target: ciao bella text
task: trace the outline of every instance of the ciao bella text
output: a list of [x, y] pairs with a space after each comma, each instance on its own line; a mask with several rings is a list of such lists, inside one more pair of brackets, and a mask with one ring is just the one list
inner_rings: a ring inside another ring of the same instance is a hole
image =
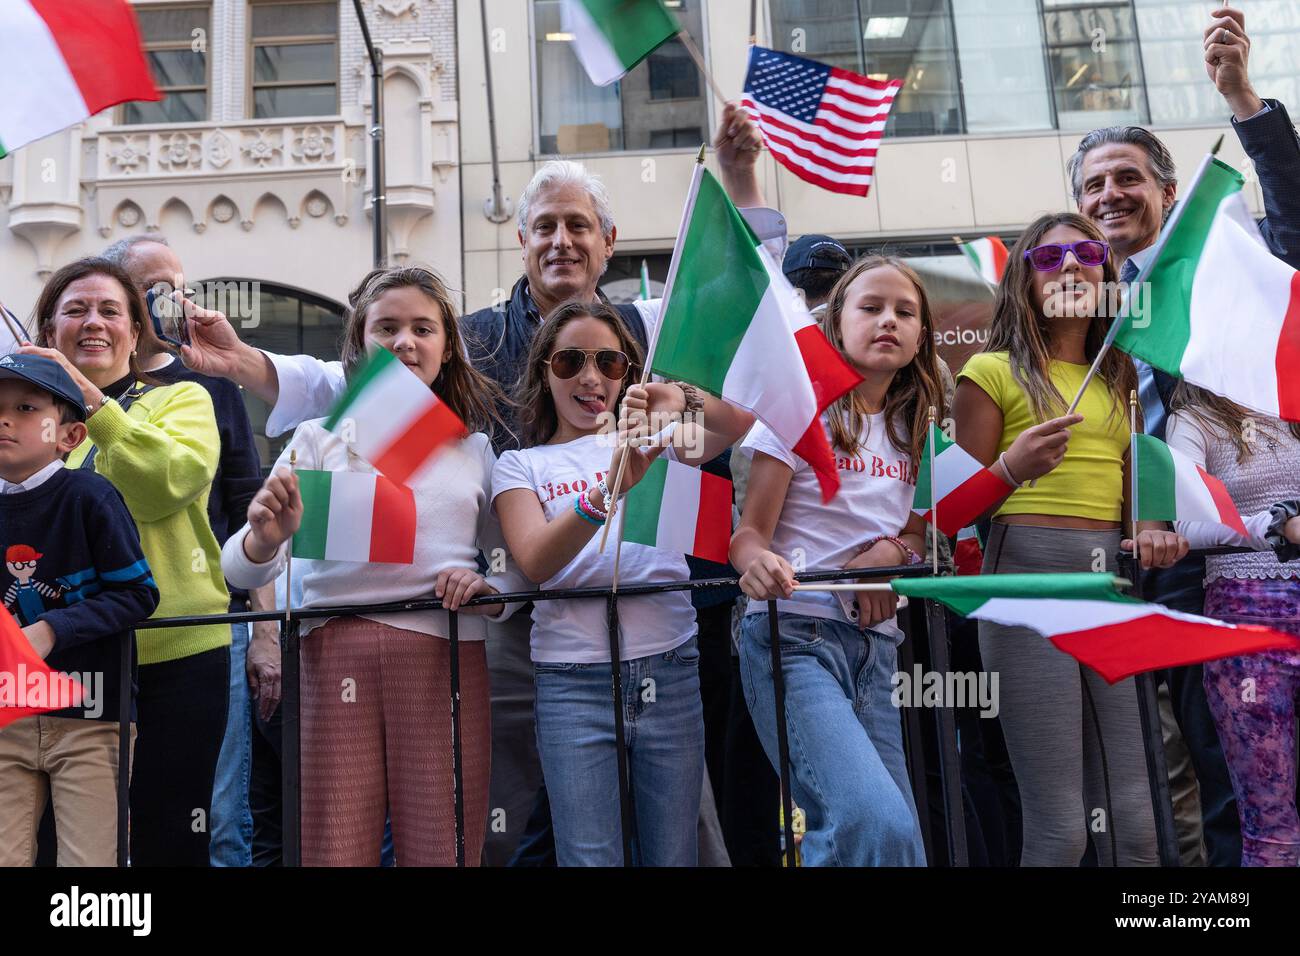
[[862, 474], [875, 478], [890, 478], [912, 485], [916, 485], [916, 471], [909, 459], [885, 460], [874, 454], [870, 454], [865, 458], [860, 455], [852, 458], [836, 456], [836, 466], [839, 471]]
[[547, 482], [538, 486], [536, 490], [540, 502], [544, 505], [556, 499], [576, 495], [595, 487], [602, 478], [608, 477], [608, 472], [600, 471], [589, 481], [582, 478], [578, 478], [570, 482]]

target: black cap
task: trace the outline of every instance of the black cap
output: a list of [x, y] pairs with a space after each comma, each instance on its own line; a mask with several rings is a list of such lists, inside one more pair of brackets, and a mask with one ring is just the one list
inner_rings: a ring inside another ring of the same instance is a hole
[[803, 236], [788, 247], [782, 265], [783, 273], [788, 277], [798, 271], [811, 268], [836, 270], [840, 272], [847, 272], [852, 263], [852, 257], [841, 243], [826, 235], [815, 234]]
[[40, 356], [20, 354], [7, 354], [0, 357], [0, 378], [12, 378], [24, 380], [74, 406], [79, 421], [85, 421], [87, 417], [83, 394], [66, 370], [56, 361]]

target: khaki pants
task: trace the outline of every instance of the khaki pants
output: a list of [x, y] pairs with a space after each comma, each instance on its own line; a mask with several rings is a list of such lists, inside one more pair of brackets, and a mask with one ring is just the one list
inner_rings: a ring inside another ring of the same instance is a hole
[[[118, 722], [34, 715], [17, 721], [0, 730], [0, 867], [33, 866], [37, 852], [37, 834], [48, 797], [53, 801], [58, 842], [57, 865], [115, 867], [117, 862], [117, 816]], [[132, 724], [131, 741], [133, 746], [136, 732]]]

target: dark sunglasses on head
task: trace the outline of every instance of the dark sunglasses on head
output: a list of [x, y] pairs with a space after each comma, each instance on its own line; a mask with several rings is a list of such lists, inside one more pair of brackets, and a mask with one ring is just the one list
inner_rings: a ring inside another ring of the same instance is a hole
[[594, 359], [595, 365], [600, 374], [609, 380], [620, 381], [627, 376], [630, 366], [628, 356], [621, 351], [608, 349], [600, 350], [586, 350], [575, 348], [557, 350], [545, 363], [558, 378], [567, 380], [580, 374], [589, 359]]
[[1035, 270], [1043, 272], [1055, 271], [1062, 266], [1067, 251], [1072, 251], [1080, 265], [1092, 267], [1099, 266], [1105, 263], [1108, 257], [1109, 247], [1107, 243], [1095, 240], [1083, 240], [1071, 243], [1049, 243], [1040, 245], [1026, 251], [1024, 257]]

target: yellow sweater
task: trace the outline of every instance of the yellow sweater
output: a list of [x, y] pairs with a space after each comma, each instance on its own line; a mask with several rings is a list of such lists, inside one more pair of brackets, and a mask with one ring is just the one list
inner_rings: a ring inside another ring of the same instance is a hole
[[[124, 499], [140, 533], [142, 547], [162, 596], [153, 618], [227, 613], [230, 600], [221, 569], [220, 550], [209, 524], [206, 507], [220, 452], [220, 439], [209, 394], [194, 382], [182, 382], [148, 391], [125, 411], [116, 402], [108, 402], [87, 421], [89, 439], [70, 454], [67, 467], [78, 468], [93, 446], [99, 447], [93, 469], [113, 483]], [[144, 629], [137, 630], [138, 656], [142, 665], [175, 660], [231, 644], [230, 626], [223, 624], [184, 628]]]

